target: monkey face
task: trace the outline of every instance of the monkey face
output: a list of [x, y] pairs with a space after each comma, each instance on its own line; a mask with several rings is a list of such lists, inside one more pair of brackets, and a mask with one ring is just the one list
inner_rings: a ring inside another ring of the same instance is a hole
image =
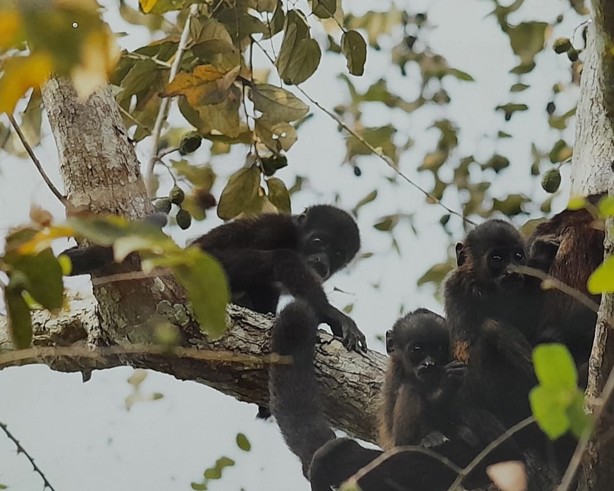
[[420, 382], [427, 385], [434, 383], [444, 375], [444, 369], [449, 356], [448, 351], [448, 343], [437, 343], [423, 342], [416, 340], [407, 345], [404, 358], [404, 366], [406, 373]]
[[489, 276], [500, 289], [507, 291], [512, 291], [520, 289], [524, 284], [524, 276], [516, 270], [516, 266], [521, 266], [526, 264], [526, 256], [523, 248], [519, 246], [514, 247], [498, 248], [490, 249], [486, 254], [484, 259], [485, 263], [485, 268]]

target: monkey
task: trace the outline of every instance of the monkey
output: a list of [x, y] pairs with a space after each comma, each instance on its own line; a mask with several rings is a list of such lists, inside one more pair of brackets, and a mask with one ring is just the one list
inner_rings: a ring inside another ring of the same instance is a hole
[[[305, 299], [314, 309], [320, 322], [328, 324], [334, 335], [340, 337], [345, 347], [351, 350], [366, 350], [366, 339], [352, 319], [329, 303], [321, 285], [333, 274], [343, 268], [354, 258], [360, 247], [360, 234], [354, 219], [344, 211], [331, 205], [317, 205], [307, 208], [301, 215], [271, 214], [242, 218], [220, 225], [192, 242], [220, 262], [229, 281], [233, 303], [261, 313], [275, 313], [280, 295], [284, 290], [295, 297]], [[71, 259], [73, 266], [72, 275], [90, 273], [113, 261], [112, 248], [97, 246], [83, 248], [73, 248], [63, 252]]]
[[[388, 400], [381, 408], [385, 439], [392, 445], [420, 444], [431, 448], [461, 466], [465, 466], [481, 450], [504, 431], [503, 426], [490, 414], [477, 408], [464, 410], [453, 402], [456, 390], [448, 383], [462, 378], [462, 367], [450, 361], [448, 332], [441, 317], [425, 309], [419, 309], [398, 321], [387, 336], [387, 346], [391, 356], [387, 377], [387, 387], [382, 393]], [[376, 459], [386, 455], [382, 450], [366, 448], [351, 438], [336, 438], [324, 413], [314, 369], [314, 350], [317, 334], [317, 318], [307, 303], [297, 300], [287, 306], [278, 316], [274, 323], [271, 341], [271, 352], [292, 356], [293, 364], [272, 364], [269, 369], [269, 385], [271, 408], [287, 445], [300, 459], [305, 477], [309, 479], [312, 491], [327, 491], [338, 486]], [[363, 491], [391, 491], [401, 489], [412, 491], [435, 491], [447, 489], [456, 477], [456, 473], [431, 456], [415, 452], [394, 453], [358, 481]], [[450, 400], [449, 414], [443, 414], [445, 407], [441, 406], [441, 420], [426, 413], [432, 400], [417, 403], [408, 397], [399, 397], [399, 390], [394, 391], [395, 380], [406, 366], [411, 379], [403, 383], [420, 385], [414, 394], [417, 398], [434, 396], [437, 391], [428, 388], [428, 380], [449, 393], [439, 401]], [[511, 439], [487, 459], [484, 464], [463, 481], [464, 485], [488, 482], [484, 471], [485, 465], [498, 461], [523, 459], [522, 455]], [[405, 417], [409, 424], [413, 417], [422, 431], [413, 431], [403, 425], [396, 425], [385, 415], [392, 406], [399, 422]], [[427, 354], [419, 360], [413, 350], [420, 340]], [[418, 370], [419, 382], [414, 379], [414, 364], [423, 364], [423, 370]], [[412, 407], [422, 405], [426, 411], [413, 411]], [[427, 428], [428, 424], [442, 424], [439, 428]], [[432, 364], [438, 365], [431, 375]]]
[[[588, 196], [588, 207], [576, 210], [564, 210], [537, 227], [529, 239], [529, 255], [538, 268], [589, 297], [598, 304], [601, 299], [600, 295], [590, 295], [587, 289], [588, 278], [604, 259], [604, 222], [597, 217], [594, 209], [603, 195]], [[552, 288], [541, 293], [543, 297], [535, 344], [543, 342], [560, 342], [568, 347], [581, 373], [579, 385], [586, 386], [586, 370], [592, 347], [597, 316], [595, 312], [560, 290]]]
[[533, 297], [538, 288], [537, 282], [531, 281], [513, 268], [527, 264], [526, 245], [520, 233], [510, 224], [502, 220], [493, 219], [481, 224], [467, 234], [465, 241], [456, 245], [457, 268], [451, 272], [444, 284], [444, 299], [446, 318], [452, 333], [455, 358], [468, 363], [467, 382], [469, 397], [474, 398], [482, 408], [493, 413], [507, 428], [531, 415], [528, 398], [529, 391], [537, 383], [532, 369], [530, 340], [534, 335], [538, 312], [533, 305]]
[[450, 360], [449, 334], [444, 318], [426, 309], [418, 309], [398, 320], [390, 331], [386, 331], [386, 350], [389, 357], [389, 365], [382, 390], [383, 403], [379, 412], [379, 442], [382, 447], [388, 449], [402, 445], [416, 445], [431, 446], [429, 439], [435, 437], [446, 438], [440, 432], [450, 421], [448, 409], [465, 373], [466, 367], [462, 362]]

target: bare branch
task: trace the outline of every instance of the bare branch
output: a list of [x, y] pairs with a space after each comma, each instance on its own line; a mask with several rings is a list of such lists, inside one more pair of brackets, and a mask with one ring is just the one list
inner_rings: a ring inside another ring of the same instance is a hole
[[[162, 98], [152, 134], [152, 142], [150, 158], [148, 162], [145, 179], [148, 192], [152, 198], [153, 182], [153, 171], [158, 158], [158, 148], [159, 140], [161, 135], [162, 127], [168, 116], [171, 98]], [[191, 4], [189, 13], [185, 21], [185, 23], [170, 72], [169, 77], [169, 82], [173, 80], [177, 74], [181, 60], [189, 39], [191, 19], [198, 14], [198, 3]]]
[[46, 184], [51, 191], [65, 207], [69, 207], [69, 203], [66, 197], [60, 193], [43, 169], [42, 165], [31, 147], [17, 122], [11, 114], [8, 114], [9, 121], [19, 138], [26, 151], [30, 157], [39, 173]]
[[55, 491], [55, 488], [51, 484], [42, 470], [37, 465], [32, 457], [29, 453], [9, 430], [6, 424], [0, 421], [0, 427], [11, 441], [16, 445], [18, 453], [23, 453], [29, 461], [33, 467], [34, 471], [39, 474], [43, 481], [45, 488], [49, 488], [51, 491]]

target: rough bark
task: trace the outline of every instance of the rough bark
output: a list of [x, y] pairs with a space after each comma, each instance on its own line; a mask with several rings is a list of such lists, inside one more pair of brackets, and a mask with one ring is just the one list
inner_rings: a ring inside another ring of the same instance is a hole
[[[186, 306], [184, 293], [169, 275], [153, 278], [102, 283], [94, 288], [97, 307], [91, 299], [71, 302], [71, 310], [54, 317], [42, 312], [35, 313], [35, 347], [64, 347], [62, 352], [56, 350], [50, 355], [48, 350], [26, 359], [21, 359], [19, 352], [11, 352], [5, 325], [0, 318], [0, 367], [28, 363], [44, 363], [60, 371], [80, 371], [86, 375], [92, 370], [124, 365], [147, 368], [171, 374], [178, 378], [201, 382], [244, 401], [262, 404], [268, 400], [267, 370], [262, 363], [258, 365], [205, 360], [194, 352], [229, 350], [238, 355], [262, 355], [268, 353], [271, 318], [229, 305], [229, 330], [221, 341], [209, 342]], [[43, 90], [43, 98], [58, 149], [61, 169], [70, 205], [79, 212], [119, 214], [132, 219], [140, 218], [152, 212], [136, 156], [109, 89], [100, 90], [84, 101], [79, 101], [69, 81], [57, 78], [49, 81]], [[329, 336], [321, 334], [317, 351], [317, 368], [324, 392], [326, 408], [333, 424], [352, 435], [368, 440], [374, 439], [374, 399], [378, 397], [386, 358], [374, 351], [365, 356], [348, 352]], [[180, 332], [183, 355], [159, 352], [152, 340], [154, 328], [161, 321], [175, 325]], [[115, 265], [99, 273], [103, 276], [126, 271]], [[93, 349], [97, 357], [86, 356]], [[139, 268], [134, 262], [127, 269]]]
[[[196, 381], [215, 388], [242, 401], [263, 404], [268, 403], [268, 378], [265, 363], [247, 363], [233, 362], [226, 359], [212, 361], [199, 358], [199, 353], [209, 350], [261, 358], [269, 352], [269, 338], [272, 316], [264, 316], [233, 305], [228, 307], [229, 329], [220, 341], [209, 342], [198, 331], [183, 346], [200, 352], [185, 350], [179, 356], [171, 352], [159, 354], [157, 345], [150, 345], [152, 352], [145, 348], [132, 351], [129, 345], [123, 345], [124, 352], [110, 351], [100, 347], [93, 348], [89, 345], [90, 333], [103, 331], [93, 298], [70, 301], [70, 310], [64, 311], [57, 317], [43, 311], [34, 313], [34, 348], [61, 347], [65, 349], [51, 354], [44, 349], [37, 353], [13, 351], [6, 329], [6, 318], [0, 318], [0, 368], [35, 363], [44, 363], [56, 370], [67, 372], [79, 371], [87, 375], [90, 371], [125, 365], [150, 369], [170, 374], [179, 379]], [[321, 330], [316, 352], [317, 375], [321, 384], [327, 412], [333, 425], [361, 439], [374, 441], [375, 402], [382, 382], [386, 360], [384, 355], [371, 351], [366, 355], [346, 351], [338, 340]], [[87, 356], [87, 352], [99, 354], [95, 357]]]
[[[108, 88], [97, 91], [85, 101], [79, 100], [73, 87], [67, 79], [53, 78], [44, 86], [42, 94], [52, 131], [56, 141], [59, 156], [60, 168], [71, 209], [68, 213], [114, 214], [133, 219], [141, 218], [153, 212], [153, 207], [148, 198], [135, 151], [122, 121], [116, 104]], [[144, 333], [160, 314], [159, 305], [166, 305], [163, 315], [168, 318], [169, 309], [175, 310], [171, 315], [176, 318], [185, 318], [187, 314], [184, 295], [171, 276], [165, 277], [105, 283], [94, 287], [93, 291], [99, 305], [100, 327], [102, 331], [91, 331], [89, 341], [91, 345], [130, 344], [139, 325], [144, 328], [139, 330]], [[138, 260], [133, 259], [126, 265], [113, 265], [99, 272], [99, 276], [105, 276], [138, 268]]]
[[[577, 112], [576, 141], [574, 151], [572, 177], [572, 194], [585, 195], [607, 191], [612, 196], [614, 189], [613, 167], [614, 159], [614, 51], [614, 4], [608, 0], [592, 0], [592, 21], [589, 26], [586, 59], [582, 75], [581, 94]], [[607, 438], [614, 415], [613, 400], [603, 401], [605, 406], [588, 446], [582, 465], [582, 471], [579, 481], [579, 489], [597, 491], [610, 489], [614, 480], [614, 440]], [[606, 382], [614, 366], [614, 337], [606, 322], [614, 317], [614, 297], [607, 293], [602, 299], [597, 322], [594, 344], [589, 366], [589, 381], [587, 392], [588, 400], [597, 400], [601, 397]], [[606, 257], [614, 253], [614, 245], [612, 233], [614, 223], [610, 220], [607, 224], [605, 244]]]

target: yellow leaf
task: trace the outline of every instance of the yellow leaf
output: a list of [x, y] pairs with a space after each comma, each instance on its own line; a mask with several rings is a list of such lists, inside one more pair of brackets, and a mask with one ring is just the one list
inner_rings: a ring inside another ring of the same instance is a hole
[[149, 13], [155, 6], [158, 0], [139, 0], [139, 2], [140, 6], [144, 13]]
[[52, 69], [52, 60], [50, 56], [43, 52], [39, 52], [26, 57], [16, 57], [8, 59], [4, 65], [4, 73], [0, 81], [0, 113], [5, 112], [12, 113], [18, 100], [31, 88], [39, 87], [42, 83], [46, 81]]
[[162, 97], [168, 97], [180, 95], [184, 95], [192, 107], [197, 107], [203, 104], [217, 104], [223, 102], [226, 98], [229, 89], [235, 80], [241, 68], [237, 66], [227, 72], [221, 71], [212, 65], [198, 65], [191, 74], [183, 72], [178, 74], [163, 92]]
[[17, 253], [21, 255], [34, 255], [39, 253], [43, 250], [50, 247], [53, 241], [59, 238], [63, 238], [74, 237], [75, 233], [73, 228], [65, 226], [51, 226], [38, 232], [29, 240], [20, 245], [17, 249]]
[[81, 63], [72, 69], [71, 75], [72, 81], [79, 97], [84, 100], [97, 89], [107, 84], [107, 77], [113, 70], [120, 56], [120, 51], [109, 29], [105, 25], [100, 29], [89, 33], [81, 49]]
[[0, 49], [5, 49], [11, 47], [18, 41], [18, 37], [21, 32], [22, 24], [22, 19], [18, 12], [13, 10], [0, 10]]

